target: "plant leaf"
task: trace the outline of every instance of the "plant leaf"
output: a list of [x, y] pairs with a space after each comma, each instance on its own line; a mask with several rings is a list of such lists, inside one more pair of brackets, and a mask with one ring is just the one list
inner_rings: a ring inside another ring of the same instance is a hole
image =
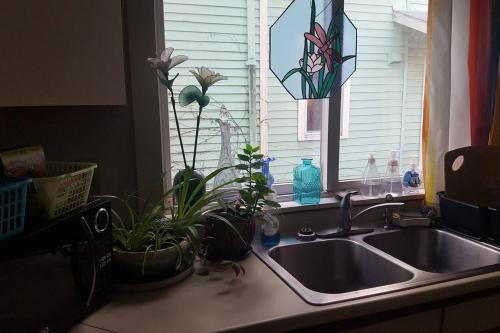
[[296, 68], [291, 70], [285, 75], [281, 81], [283, 82], [288, 79], [288, 78], [294, 74], [298, 73], [302, 75], [302, 77], [306, 80], [309, 85], [310, 89], [311, 89], [313, 98], [318, 98], [318, 93], [312, 80], [310, 76], [301, 68]]
[[348, 60], [356, 57], [356, 55], [348, 55], [350, 56], [346, 56], [342, 58], [342, 62], [344, 62]]
[[246, 162], [250, 161], [250, 157], [246, 155], [242, 154], [238, 154], [237, 156], [239, 160], [244, 161], [248, 161]]
[[278, 208], [282, 206], [277, 202], [270, 200], [263, 200], [264, 203], [269, 206], [273, 208]]
[[188, 105], [202, 97], [202, 93], [199, 88], [193, 85], [190, 85], [183, 88], [179, 94], [179, 104], [183, 107], [187, 106]]
[[205, 95], [197, 98], [197, 101], [200, 107], [206, 107], [210, 102], [210, 97]]
[[262, 154], [253, 154], [252, 157], [254, 159], [259, 160], [263, 158], [265, 156]]

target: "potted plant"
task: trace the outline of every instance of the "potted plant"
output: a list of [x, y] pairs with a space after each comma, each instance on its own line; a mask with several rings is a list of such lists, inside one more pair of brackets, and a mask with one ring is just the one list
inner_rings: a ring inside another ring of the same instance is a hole
[[[260, 219], [262, 222], [275, 219], [271, 209], [280, 207], [279, 203], [273, 200], [267, 198], [273, 191], [267, 186], [268, 180], [259, 170], [262, 168], [263, 164], [262, 160], [264, 156], [260, 152], [260, 147], [253, 147], [247, 143], [242, 153], [237, 155], [240, 162], [236, 167], [239, 171], [243, 172], [243, 176], [235, 180], [244, 186], [239, 191], [239, 197], [235, 202], [227, 204], [218, 214], [230, 222], [232, 228], [227, 224], [220, 224], [214, 219], [207, 219], [207, 237], [208, 241], [207, 252], [207, 258], [211, 260], [240, 260], [248, 256], [251, 251], [251, 244], [255, 235], [256, 222]], [[236, 229], [240, 235], [235, 234], [231, 229]]]
[[[192, 269], [195, 255], [203, 256], [205, 251], [202, 242], [202, 237], [199, 230], [203, 225], [203, 221], [208, 218], [219, 223], [224, 223], [235, 232], [230, 223], [224, 218], [213, 212], [218, 208], [222, 207], [221, 198], [227, 195], [226, 190], [216, 187], [204, 193], [200, 197], [199, 193], [205, 184], [226, 168], [222, 168], [213, 172], [204, 179], [194, 188], [189, 189], [192, 175], [190, 169], [185, 173], [183, 181], [170, 189], [156, 202], [135, 197], [141, 201], [143, 208], [139, 210], [133, 208], [126, 200], [112, 196], [103, 196], [115, 200], [123, 204], [127, 212], [124, 217], [112, 210], [114, 218], [113, 224], [114, 248], [114, 271], [115, 279], [118, 284], [135, 285], [148, 283], [157, 286], [162, 282], [178, 275], [188, 276]], [[167, 200], [176, 198], [174, 193], [178, 193], [180, 200], [164, 206]]]

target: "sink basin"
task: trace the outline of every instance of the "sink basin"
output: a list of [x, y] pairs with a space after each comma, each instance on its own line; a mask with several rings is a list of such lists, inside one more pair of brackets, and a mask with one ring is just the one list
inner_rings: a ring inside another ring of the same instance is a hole
[[301, 243], [275, 247], [269, 251], [269, 256], [305, 287], [316, 292], [334, 294], [367, 289], [407, 281], [413, 278], [412, 273], [360, 245], [353, 241], [341, 239], [321, 241], [311, 243]]
[[257, 241], [252, 244], [254, 253], [303, 299], [310, 304], [320, 305], [340, 302], [418, 287], [500, 270], [500, 248], [465, 238], [442, 229], [412, 228], [387, 231], [377, 227], [370, 235], [352, 235], [348, 237], [303, 242], [293, 237], [284, 237], [279, 245], [269, 249]]
[[500, 252], [491, 248], [444, 231], [433, 229], [412, 228], [414, 229], [405, 229], [393, 232], [383, 233], [367, 236], [364, 238], [364, 242], [414, 267], [423, 271], [437, 273], [456, 273], [498, 264], [500, 263]]

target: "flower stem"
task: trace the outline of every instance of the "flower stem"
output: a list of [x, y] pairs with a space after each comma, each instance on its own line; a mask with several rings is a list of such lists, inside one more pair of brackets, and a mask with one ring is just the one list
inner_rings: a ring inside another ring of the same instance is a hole
[[199, 109], [199, 111], [197, 119], [197, 124], [196, 128], [195, 141], [194, 149], [192, 166], [192, 170], [195, 170], [195, 164], [196, 160], [197, 148], [198, 139], [200, 122], [201, 118], [201, 115], [203, 108], [200, 104]]
[[180, 130], [180, 126], [179, 123], [176, 109], [176, 105], [173, 92], [171, 88], [168, 88], [168, 89], [170, 93], [170, 98], [174, 113], [175, 121], [181, 148], [184, 163], [186, 170], [187, 168], [187, 163], [184, 148], [181, 134]]

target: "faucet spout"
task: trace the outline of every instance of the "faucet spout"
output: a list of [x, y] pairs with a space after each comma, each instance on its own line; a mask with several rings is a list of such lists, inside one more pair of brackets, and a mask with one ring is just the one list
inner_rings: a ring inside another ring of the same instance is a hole
[[385, 210], [385, 229], [393, 229], [393, 209], [405, 205], [401, 202], [392, 202], [393, 197], [389, 195], [386, 198], [389, 202], [384, 203], [375, 205], [367, 208], [356, 214], [353, 218], [351, 212], [351, 196], [360, 193], [357, 191], [348, 191], [342, 199], [340, 203], [340, 217], [339, 230], [344, 231], [350, 231], [352, 226], [352, 221], [372, 210], [381, 208]]
[[[372, 206], [365, 209], [360, 212], [353, 217], [351, 214], [351, 202], [350, 197], [359, 192], [355, 191], [348, 191], [341, 200], [340, 205], [340, 218], [339, 227], [333, 231], [329, 230], [327, 232], [317, 233], [317, 238], [327, 239], [339, 237], [344, 237], [373, 232], [373, 228], [352, 229], [352, 221], [368, 212], [372, 210], [381, 208], [386, 210], [386, 223], [385, 228], [390, 230], [393, 226], [393, 208], [403, 206], [405, 203], [397, 202], [388, 202]], [[387, 200], [393, 200], [392, 196], [387, 198]]]
[[400, 202], [391, 202], [387, 203], [384, 203], [371, 206], [361, 211], [351, 218], [351, 222], [352, 221], [365, 214], [366, 213], [375, 209], [384, 208], [384, 209], [400, 207], [404, 205], [406, 203]]

